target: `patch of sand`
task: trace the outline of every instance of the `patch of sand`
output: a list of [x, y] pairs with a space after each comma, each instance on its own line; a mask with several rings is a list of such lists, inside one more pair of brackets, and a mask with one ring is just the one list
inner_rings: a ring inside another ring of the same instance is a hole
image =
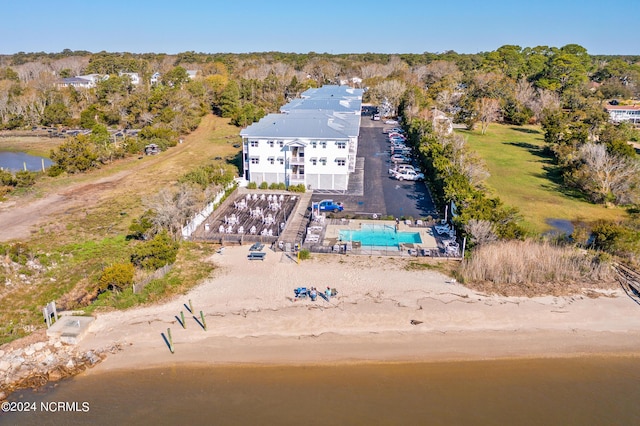
[[[405, 259], [370, 256], [313, 255], [312, 259], [297, 264], [282, 253], [269, 251], [264, 261], [247, 261], [248, 246], [234, 246], [210, 259], [218, 266], [211, 278], [185, 295], [162, 304], [99, 315], [86, 337], [80, 344], [80, 349], [97, 349], [120, 343], [125, 350], [109, 357], [89, 374], [112, 370], [190, 363], [226, 364], [237, 363], [297, 364], [346, 362], [451, 360], [520, 357], [575, 356], [586, 354], [640, 354], [640, 307], [620, 291], [606, 292], [608, 297], [592, 298], [587, 296], [522, 298], [484, 295], [468, 289], [437, 272], [405, 270]], [[338, 290], [338, 296], [326, 301], [295, 300], [293, 289], [299, 286], [314, 286], [321, 290], [329, 286]], [[170, 327], [176, 353], [171, 354], [163, 338]], [[195, 320], [201, 310], [205, 314], [207, 332]], [[187, 327], [183, 330], [178, 321], [181, 311], [185, 313]], [[194, 317], [186, 310], [190, 299], [193, 305]]]

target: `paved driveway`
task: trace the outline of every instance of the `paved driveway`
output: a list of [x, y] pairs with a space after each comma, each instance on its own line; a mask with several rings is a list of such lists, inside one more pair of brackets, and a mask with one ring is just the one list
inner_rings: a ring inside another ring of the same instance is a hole
[[317, 201], [328, 198], [344, 203], [346, 214], [381, 215], [391, 215], [395, 217], [411, 217], [416, 218], [429, 216], [438, 217], [437, 213], [428, 189], [423, 182], [398, 181], [390, 177], [388, 170], [390, 166], [387, 137], [382, 132], [385, 127], [392, 127], [381, 121], [374, 121], [363, 115], [362, 120], [358, 150], [358, 165], [363, 166], [364, 170], [357, 170], [350, 178], [350, 189], [347, 194], [324, 194], [314, 193], [312, 200]]

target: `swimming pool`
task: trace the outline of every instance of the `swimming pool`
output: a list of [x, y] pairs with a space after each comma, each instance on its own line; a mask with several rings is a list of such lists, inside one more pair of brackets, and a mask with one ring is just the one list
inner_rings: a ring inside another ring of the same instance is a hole
[[398, 244], [410, 244], [408, 243], [419, 244], [422, 242], [419, 232], [396, 232], [395, 227], [391, 225], [365, 224], [361, 224], [360, 230], [339, 230], [339, 239], [342, 241], [359, 241], [363, 247], [374, 248], [382, 248], [386, 249], [390, 247], [400, 248]]

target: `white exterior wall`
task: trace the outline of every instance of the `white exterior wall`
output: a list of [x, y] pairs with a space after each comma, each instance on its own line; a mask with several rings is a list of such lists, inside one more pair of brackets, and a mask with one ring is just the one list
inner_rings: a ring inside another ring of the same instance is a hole
[[610, 120], [615, 123], [619, 123], [625, 121], [627, 121], [636, 124], [640, 123], [640, 109], [637, 108], [633, 109], [612, 109], [608, 111], [610, 116]]
[[[245, 168], [249, 172], [246, 178], [252, 182], [256, 182], [259, 186], [262, 182], [273, 183], [286, 183], [285, 172], [291, 186], [302, 183], [308, 188], [315, 189], [324, 189], [347, 190], [348, 176], [352, 161], [355, 168], [355, 154], [349, 154], [349, 147], [354, 145], [355, 141], [344, 140], [302, 139], [283, 139], [243, 138], [243, 156]], [[296, 146], [305, 156], [292, 157]], [[304, 173], [294, 174], [296, 166], [303, 167]], [[252, 141], [257, 141], [257, 146], [252, 146]], [[257, 164], [251, 161], [257, 158]], [[338, 148], [342, 144], [346, 148]], [[274, 164], [270, 164], [272, 157]]]

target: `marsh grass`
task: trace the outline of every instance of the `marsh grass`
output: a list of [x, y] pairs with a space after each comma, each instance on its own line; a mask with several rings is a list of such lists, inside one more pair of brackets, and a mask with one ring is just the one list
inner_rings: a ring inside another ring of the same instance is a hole
[[459, 272], [461, 278], [466, 285], [477, 290], [509, 296], [567, 295], [580, 293], [587, 288], [594, 289], [613, 288], [617, 287], [613, 270], [607, 258], [600, 253], [585, 251], [569, 246], [560, 245], [547, 241], [526, 240], [526, 241], [513, 240], [497, 242], [478, 247], [473, 251], [472, 256], [462, 262]]

